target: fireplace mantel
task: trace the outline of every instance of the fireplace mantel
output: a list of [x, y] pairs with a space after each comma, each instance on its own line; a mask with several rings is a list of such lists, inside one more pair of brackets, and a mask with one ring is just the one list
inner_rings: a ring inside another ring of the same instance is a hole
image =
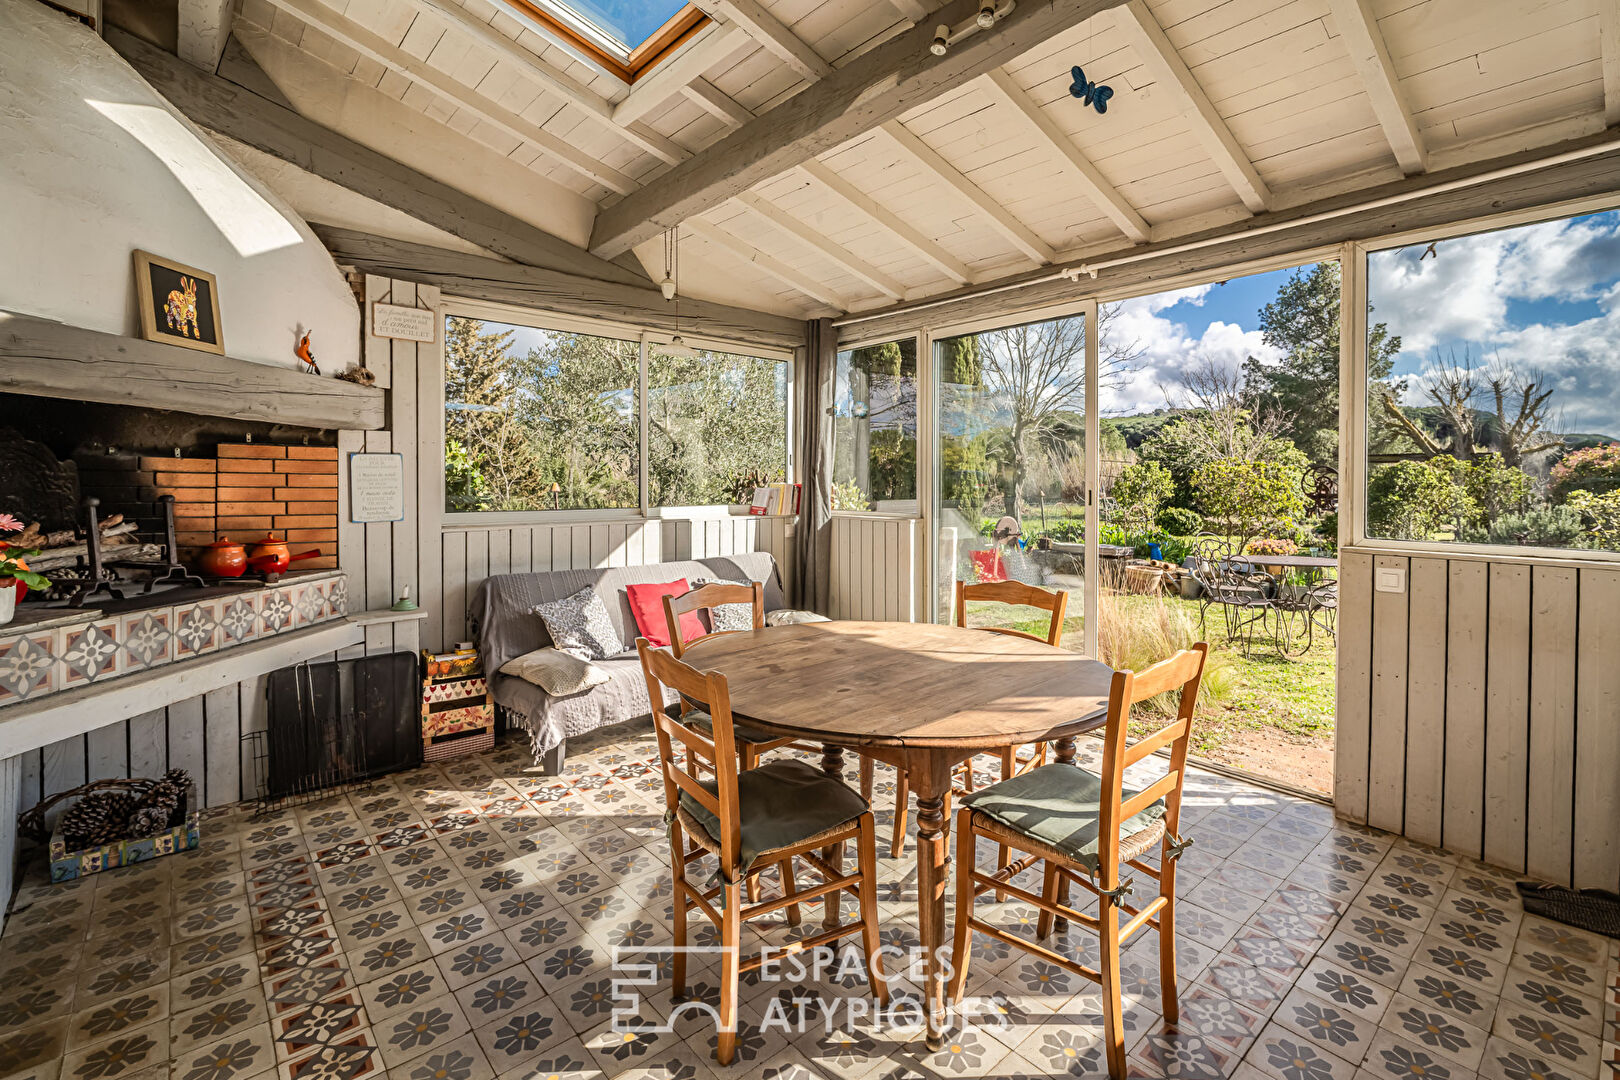
[[341, 430], [377, 430], [386, 426], [384, 391], [298, 371], [135, 338], [84, 329], [31, 316], [0, 310], [0, 391], [179, 411], [197, 415], [257, 420], [300, 427]]

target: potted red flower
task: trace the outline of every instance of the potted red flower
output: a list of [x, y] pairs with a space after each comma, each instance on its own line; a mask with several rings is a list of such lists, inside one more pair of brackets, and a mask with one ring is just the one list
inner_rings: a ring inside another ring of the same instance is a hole
[[[48, 579], [28, 569], [25, 559], [40, 553], [36, 550], [15, 548], [0, 539], [0, 626], [9, 623], [14, 616], [16, 604], [30, 587], [41, 591], [50, 587]], [[23, 531], [24, 525], [10, 514], [0, 514], [0, 533], [14, 533]]]

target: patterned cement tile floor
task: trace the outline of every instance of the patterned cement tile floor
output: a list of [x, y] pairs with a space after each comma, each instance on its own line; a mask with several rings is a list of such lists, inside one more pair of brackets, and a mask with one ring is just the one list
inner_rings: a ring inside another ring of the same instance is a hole
[[[209, 814], [201, 850], [53, 887], [32, 866], [0, 945], [0, 1076], [72, 1080], [317, 1080], [389, 1075], [414, 1080], [767, 1077], [781, 1080], [1101, 1075], [1100, 1000], [1091, 985], [985, 937], [977, 939], [968, 982], [979, 1020], [928, 1055], [904, 1008], [879, 1028], [865, 1012], [859, 964], [746, 982], [739, 1060], [728, 1070], [714, 1065], [709, 1018], [673, 1008], [667, 986], [670, 894], [655, 743], [646, 728], [613, 730], [574, 747], [566, 777], [535, 776], [520, 745], [388, 777], [364, 789], [258, 819], [243, 805]], [[1620, 990], [1616, 943], [1523, 914], [1509, 874], [1334, 820], [1324, 807], [1195, 771], [1188, 783], [1184, 830], [1198, 843], [1181, 860], [1180, 1025], [1163, 1023], [1155, 938], [1144, 934], [1126, 953], [1127, 1027], [1133, 1070], [1147, 1077], [1297, 1080], [1616, 1080]], [[881, 861], [883, 940], [901, 950], [917, 944], [911, 844], [901, 859]], [[615, 1030], [614, 948], [666, 978], [625, 1009], [660, 1031]], [[983, 909], [1017, 934], [1033, 935], [1033, 911], [986, 896]], [[749, 933], [748, 944], [783, 944], [821, 922], [813, 908], [797, 930], [780, 921]], [[695, 995], [715, 1000], [715, 966], [705, 957], [689, 975]], [[1075, 932], [1059, 945], [1096, 963], [1096, 945]], [[879, 773], [880, 819], [889, 819], [893, 774]], [[916, 1001], [899, 971], [896, 999]]]

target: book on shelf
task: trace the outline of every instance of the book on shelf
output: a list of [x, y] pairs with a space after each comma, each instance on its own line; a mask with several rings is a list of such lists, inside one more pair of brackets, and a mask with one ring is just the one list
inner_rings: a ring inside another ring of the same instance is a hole
[[798, 513], [802, 496], [802, 485], [776, 482], [755, 487], [748, 514], [756, 516], [788, 516]]

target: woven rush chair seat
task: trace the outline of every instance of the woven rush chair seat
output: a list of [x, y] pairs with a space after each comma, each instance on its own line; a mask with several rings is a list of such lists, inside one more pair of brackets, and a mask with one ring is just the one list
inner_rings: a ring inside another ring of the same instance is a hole
[[[961, 805], [972, 808], [974, 829], [995, 840], [1010, 840], [1025, 850], [1076, 863], [1094, 874], [1098, 868], [1101, 807], [1104, 796], [1102, 779], [1088, 770], [1074, 765], [1051, 764], [1026, 772], [961, 798]], [[1141, 856], [1163, 837], [1166, 805], [1162, 797], [1120, 825], [1120, 859], [1127, 861]], [[1122, 792], [1127, 800], [1140, 792], [1127, 788]]]
[[[813, 842], [841, 830], [870, 809], [867, 801], [847, 786], [800, 760], [781, 760], [737, 774], [737, 790], [741, 827], [741, 865], [746, 871], [762, 859], [769, 864], [772, 852]], [[694, 841], [714, 854], [719, 852], [720, 819], [683, 790], [676, 813]], [[699, 780], [700, 785], [713, 794], [718, 792], [716, 780]]]

